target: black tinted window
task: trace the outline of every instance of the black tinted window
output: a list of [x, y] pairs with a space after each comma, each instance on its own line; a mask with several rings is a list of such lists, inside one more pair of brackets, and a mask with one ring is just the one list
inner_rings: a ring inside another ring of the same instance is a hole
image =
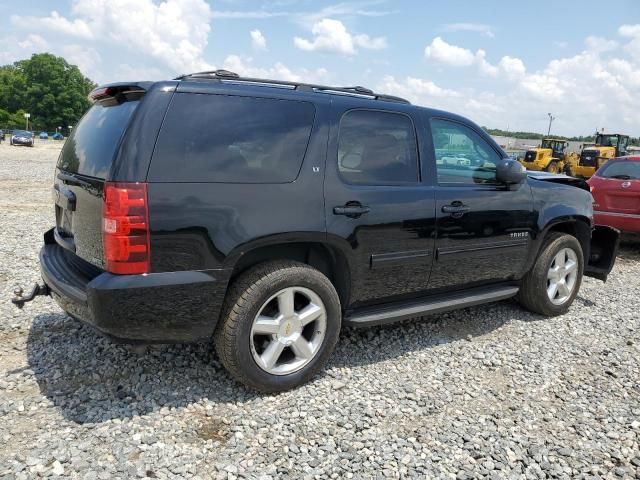
[[345, 113], [340, 124], [338, 154], [338, 164], [340, 175], [350, 184], [387, 185], [413, 183], [419, 181], [417, 145], [414, 128], [411, 119], [405, 115], [388, 112], [360, 110], [356, 110]]
[[149, 175], [150, 181], [258, 183], [282, 183], [294, 181], [300, 170], [311, 132], [315, 111], [314, 106], [308, 102], [219, 95], [191, 94], [176, 94], [168, 111], [157, 143]]
[[460, 123], [438, 119], [432, 119], [431, 127], [435, 152], [438, 179], [439, 183], [473, 184], [496, 183], [496, 166], [501, 157], [497, 153], [481, 136], [472, 129]]
[[59, 158], [58, 167], [66, 171], [98, 178], [106, 178], [108, 173], [121, 137], [133, 113], [140, 101], [130, 101], [117, 105], [106, 107], [96, 104], [85, 114], [66, 141]]

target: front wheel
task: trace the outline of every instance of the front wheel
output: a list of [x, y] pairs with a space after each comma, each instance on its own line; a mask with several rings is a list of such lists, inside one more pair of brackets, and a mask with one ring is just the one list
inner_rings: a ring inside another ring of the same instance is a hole
[[528, 310], [550, 317], [566, 313], [576, 297], [581, 284], [584, 266], [583, 252], [580, 244], [576, 238], [570, 235], [552, 231], [546, 238], [539, 255], [533, 267], [522, 280], [520, 290], [518, 294], [518, 301]]
[[227, 296], [223, 313], [215, 333], [216, 350], [222, 363], [235, 378], [251, 388], [264, 392], [277, 392], [297, 387], [312, 378], [326, 363], [333, 350], [338, 338], [341, 324], [341, 311], [339, 298], [331, 282], [319, 271], [307, 265], [291, 261], [275, 261], [261, 264], [248, 270], [235, 280]]
[[563, 168], [564, 173], [568, 176], [574, 176], [573, 173], [573, 171], [570, 164], [565, 164], [564, 169]]
[[551, 161], [548, 165], [545, 170], [550, 173], [559, 173], [560, 169], [557, 161]]

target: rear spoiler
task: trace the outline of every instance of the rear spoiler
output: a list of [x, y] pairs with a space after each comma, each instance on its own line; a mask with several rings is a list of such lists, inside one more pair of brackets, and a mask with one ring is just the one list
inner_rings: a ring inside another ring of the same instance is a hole
[[153, 82], [120, 82], [97, 87], [89, 93], [88, 98], [91, 103], [98, 103], [104, 106], [116, 105], [127, 101], [136, 100], [142, 97], [153, 84]]

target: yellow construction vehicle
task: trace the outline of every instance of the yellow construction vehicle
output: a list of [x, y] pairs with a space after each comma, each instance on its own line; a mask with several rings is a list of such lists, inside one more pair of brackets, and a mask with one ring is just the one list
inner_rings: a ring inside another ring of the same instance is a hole
[[524, 156], [520, 159], [520, 163], [529, 170], [540, 171], [546, 171], [554, 173], [558, 173], [563, 172], [572, 175], [576, 166], [577, 166], [579, 157], [576, 153], [567, 151], [568, 141], [554, 138], [544, 138], [540, 146], [527, 150]]
[[575, 176], [586, 178], [590, 178], [598, 168], [612, 158], [626, 155], [629, 140], [629, 136], [620, 134], [604, 133], [597, 133], [594, 145], [586, 146], [582, 150], [578, 164], [573, 172]]

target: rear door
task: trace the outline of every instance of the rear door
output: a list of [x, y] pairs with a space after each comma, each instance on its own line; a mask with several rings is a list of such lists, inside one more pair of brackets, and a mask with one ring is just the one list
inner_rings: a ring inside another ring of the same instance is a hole
[[117, 101], [94, 104], [82, 118], [66, 141], [59, 157], [55, 173], [53, 192], [55, 204], [56, 226], [53, 234], [58, 244], [75, 253], [83, 259], [100, 267], [104, 265], [101, 228], [102, 214], [102, 197], [105, 179], [107, 179], [122, 137], [129, 122], [140, 103], [138, 94], [129, 101], [126, 96]]
[[416, 296], [426, 290], [432, 262], [434, 221], [434, 189], [423, 183], [420, 168], [417, 128], [420, 120], [409, 113], [380, 109], [357, 108], [361, 103], [354, 99], [353, 108], [345, 101], [333, 107], [332, 132], [326, 161], [325, 200], [326, 222], [329, 239], [343, 246], [351, 262], [351, 303], [355, 306]]
[[592, 194], [597, 205], [596, 210], [601, 210], [614, 213], [627, 214], [635, 215], [640, 214], [640, 161], [636, 160], [615, 160], [609, 162], [598, 171], [597, 176], [598, 182], [592, 189]]

